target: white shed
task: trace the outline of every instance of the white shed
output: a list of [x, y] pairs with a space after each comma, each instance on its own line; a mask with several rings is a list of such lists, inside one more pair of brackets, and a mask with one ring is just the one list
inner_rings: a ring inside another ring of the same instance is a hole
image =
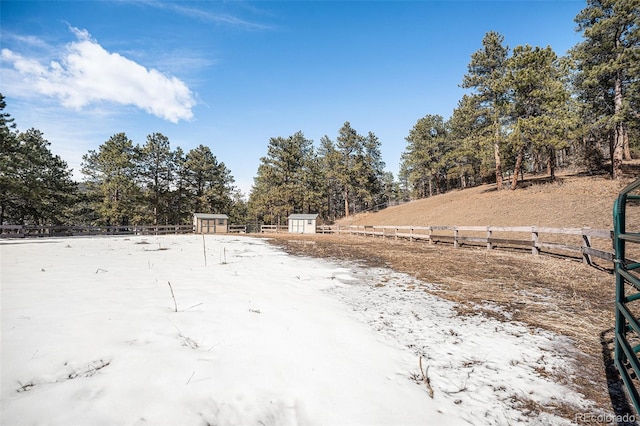
[[195, 233], [201, 234], [218, 233], [228, 233], [228, 216], [223, 214], [216, 214], [194, 213], [194, 227]]
[[318, 214], [293, 214], [288, 217], [288, 229], [289, 233], [293, 233], [310, 234], [316, 233], [316, 226]]

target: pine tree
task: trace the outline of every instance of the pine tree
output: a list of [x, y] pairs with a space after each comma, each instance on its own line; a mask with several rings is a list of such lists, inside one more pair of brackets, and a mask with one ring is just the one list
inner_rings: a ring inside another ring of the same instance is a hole
[[192, 214], [195, 212], [191, 210], [191, 198], [188, 187], [189, 185], [189, 171], [186, 166], [186, 154], [179, 146], [172, 153], [172, 158], [171, 162], [174, 167], [174, 179], [172, 183], [172, 189], [169, 195], [169, 223], [176, 224], [188, 224], [192, 222]]
[[481, 140], [486, 140], [490, 138], [491, 129], [484, 121], [484, 117], [479, 111], [478, 104], [479, 100], [476, 96], [465, 94], [459, 102], [448, 122], [449, 132], [448, 136], [452, 150], [450, 154], [452, 165], [450, 173], [457, 176], [460, 180], [460, 188], [476, 185], [481, 182], [485, 174], [493, 173], [491, 166], [493, 158], [487, 151], [482, 149]]
[[91, 150], [83, 156], [82, 171], [86, 178], [87, 189], [99, 218], [97, 223], [105, 225], [116, 225], [125, 226], [136, 221], [139, 216], [139, 211], [141, 192], [136, 183], [137, 176], [136, 159], [136, 153], [132, 142], [123, 132], [114, 135], [99, 147], [97, 151]]
[[6, 105], [4, 96], [0, 93], [0, 223], [48, 225], [56, 225], [68, 223], [73, 205], [76, 201], [77, 193], [77, 185], [72, 179], [72, 172], [61, 158], [50, 151], [50, 144], [38, 129], [30, 129], [24, 132], [17, 132], [14, 120], [9, 114], [4, 112]]
[[356, 200], [355, 198], [358, 186], [358, 180], [364, 170], [363, 169], [363, 137], [356, 132], [351, 126], [349, 122], [345, 122], [340, 130], [337, 138], [336, 149], [339, 154], [339, 160], [336, 164], [336, 175], [337, 181], [342, 191], [344, 203], [344, 216], [348, 217], [353, 206], [350, 209], [350, 201], [353, 205]]
[[302, 175], [304, 190], [302, 213], [320, 213], [322, 210], [324, 198], [324, 174], [322, 168], [322, 162], [314, 148], [310, 152], [303, 176]]
[[286, 223], [286, 219], [290, 213], [303, 213], [306, 206], [308, 211], [312, 205], [317, 205], [316, 196], [319, 184], [317, 177], [317, 170], [315, 154], [312, 141], [305, 138], [303, 132], [298, 132], [286, 138], [282, 137], [270, 138], [266, 156], [261, 158], [257, 174], [250, 197], [249, 206], [252, 214], [262, 220], [272, 223]]
[[382, 177], [382, 191], [381, 200], [385, 205], [387, 207], [393, 205], [401, 200], [400, 190], [399, 183], [395, 181], [393, 173], [389, 171], [385, 171]]
[[223, 162], [219, 162], [208, 146], [200, 145], [188, 152], [184, 163], [185, 185], [190, 194], [190, 211], [194, 213], [198, 212], [227, 214], [230, 210], [232, 203], [231, 197], [235, 187], [233, 186], [234, 180], [229, 170]]
[[144, 191], [144, 203], [145, 217], [144, 222], [156, 225], [160, 223], [169, 224], [169, 206], [170, 188], [174, 180], [175, 165], [173, 161], [175, 155], [171, 152], [169, 139], [160, 133], [154, 133], [147, 136], [146, 143], [139, 150], [139, 179]]
[[410, 171], [406, 162], [402, 159], [399, 167], [398, 178], [399, 197], [401, 201], [410, 201], [412, 197], [412, 188], [409, 177]]
[[407, 175], [409, 185], [413, 194], [417, 198], [431, 196], [438, 192], [443, 192], [445, 189], [448, 166], [446, 162], [447, 156], [451, 149], [448, 142], [447, 131], [443, 118], [438, 115], [427, 115], [417, 121], [406, 138], [407, 146], [402, 155], [403, 169]]
[[18, 166], [18, 180], [13, 187], [18, 190], [14, 193], [16, 203], [14, 205], [14, 220], [22, 224], [27, 223], [41, 225], [57, 225], [68, 223], [69, 212], [76, 200], [77, 184], [71, 179], [71, 171], [60, 157], [51, 153], [49, 148], [50, 144], [39, 130], [30, 129], [17, 135], [19, 147], [14, 160]]
[[544, 153], [548, 160], [548, 170], [553, 180], [555, 167], [555, 150], [564, 147], [568, 138], [568, 130], [571, 126], [568, 104], [569, 94], [564, 85], [564, 77], [557, 56], [550, 47], [545, 48], [526, 46], [517, 46], [508, 62], [509, 75], [508, 80], [512, 93], [511, 118], [511, 129], [510, 138], [513, 148], [517, 152], [511, 189], [516, 189], [519, 175], [523, 166], [523, 160], [527, 151], [533, 154]]
[[506, 74], [506, 63], [510, 49], [502, 45], [504, 37], [498, 33], [491, 31], [486, 34], [482, 41], [483, 47], [474, 53], [468, 66], [468, 72], [464, 77], [462, 87], [474, 89], [478, 100], [480, 111], [484, 117], [481, 121], [492, 130], [489, 137], [485, 136], [485, 132], [480, 132], [483, 136], [480, 141], [483, 145], [492, 147], [495, 165], [495, 171], [497, 190], [502, 189], [503, 176], [501, 150], [505, 140], [502, 129], [503, 122], [505, 118], [509, 95], [505, 80]]
[[612, 176], [617, 179], [622, 177], [622, 163], [625, 147], [628, 152], [628, 131], [629, 123], [639, 120], [638, 98], [640, 67], [640, 60], [638, 52], [640, 48], [640, 0], [587, 0], [587, 7], [576, 16], [575, 20], [585, 39], [571, 50], [571, 54], [577, 65], [579, 73], [576, 79], [576, 86], [581, 100], [585, 105], [589, 114], [588, 129], [609, 140], [612, 160]]
[[12, 211], [17, 203], [16, 193], [19, 189], [19, 172], [20, 166], [17, 160], [19, 151], [19, 144], [16, 131], [15, 132], [16, 125], [8, 113], [4, 112], [6, 105], [5, 98], [0, 92], [0, 225], [4, 224], [9, 220], [14, 220]]
[[229, 223], [234, 224], [246, 224], [250, 219], [248, 205], [243, 193], [238, 189], [234, 189], [231, 195], [232, 205], [230, 210], [228, 213], [229, 219]]
[[381, 143], [377, 137], [373, 132], [369, 132], [363, 141], [363, 172], [360, 176], [359, 181], [359, 188], [358, 192], [360, 201], [363, 205], [364, 209], [369, 209], [383, 202], [383, 192], [384, 194], [383, 181], [385, 164], [382, 159], [381, 148]]
[[326, 213], [322, 215], [329, 221], [332, 222], [342, 215], [344, 202], [338, 176], [338, 164], [340, 160], [340, 155], [336, 149], [334, 142], [326, 135], [321, 138], [318, 150], [318, 154], [322, 176], [323, 186], [321, 191], [325, 200], [324, 204]]

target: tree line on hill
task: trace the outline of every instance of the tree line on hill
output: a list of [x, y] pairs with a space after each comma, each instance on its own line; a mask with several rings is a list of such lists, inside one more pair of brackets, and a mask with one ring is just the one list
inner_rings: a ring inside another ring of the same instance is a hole
[[587, 0], [587, 6], [574, 18], [585, 39], [571, 49], [567, 57], [560, 57], [549, 47], [516, 46], [512, 51], [498, 32], [488, 32], [482, 40], [482, 47], [473, 53], [461, 86], [468, 89], [449, 119], [429, 114], [418, 120], [408, 134], [397, 179], [385, 169], [380, 150], [381, 142], [372, 131], [362, 136], [347, 122], [339, 129], [335, 142], [325, 135], [316, 147], [301, 131], [287, 137], [272, 137], [258, 168], [248, 202], [235, 186], [230, 170], [218, 160], [209, 147], [201, 145], [185, 153], [181, 148], [171, 149], [168, 137], [152, 132], [142, 146], [135, 144], [123, 133], [118, 133], [83, 157], [82, 170], [86, 180], [76, 184], [66, 163], [51, 151], [43, 134], [34, 128], [18, 133], [0, 93], [0, 224], [84, 224], [107, 225], [190, 223], [193, 212], [226, 213], [233, 223], [262, 222], [284, 224], [289, 213], [319, 213], [326, 222], [389, 203], [430, 196], [450, 190], [493, 181], [502, 190], [509, 175], [511, 189], [516, 189], [523, 172], [546, 172], [553, 178], [557, 166], [571, 165], [597, 173], [608, 167], [613, 179], [622, 177], [622, 159], [630, 159], [640, 137], [640, 0]]

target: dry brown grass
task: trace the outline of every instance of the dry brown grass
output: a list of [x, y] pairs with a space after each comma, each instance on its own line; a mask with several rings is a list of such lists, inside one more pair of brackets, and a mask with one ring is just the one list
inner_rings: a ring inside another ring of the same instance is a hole
[[[510, 319], [494, 310], [485, 310], [483, 314], [527, 324], [531, 327], [545, 329], [570, 338], [574, 343], [575, 350], [565, 354], [574, 364], [577, 374], [557, 378], [596, 403], [599, 408], [619, 415], [630, 411], [615, 369], [612, 365], [611, 342], [614, 322], [613, 307], [615, 298], [614, 279], [610, 269], [597, 269], [573, 260], [511, 252], [490, 251], [476, 248], [455, 249], [450, 246], [380, 238], [340, 235], [306, 235], [268, 234], [271, 242], [292, 253], [360, 262], [372, 266], [385, 266], [411, 275], [425, 282], [438, 284], [436, 292], [440, 297], [456, 302], [461, 315], [478, 314], [487, 302], [501, 307]], [[629, 182], [614, 182], [604, 177], [582, 177], [565, 175], [558, 182], [545, 184], [540, 180], [531, 180], [523, 190], [498, 192], [490, 185], [451, 193], [409, 203], [372, 214], [362, 214], [349, 219], [349, 223], [372, 225], [477, 225], [514, 226], [531, 225], [553, 227], [584, 227], [612, 229], [612, 204], [621, 188]], [[574, 421], [576, 412], [572, 407], [560, 406], [543, 409]], [[301, 244], [300, 241], [313, 241], [313, 244]]]
[[559, 176], [555, 182], [549, 183], [546, 178], [528, 178], [522, 188], [515, 191], [496, 191], [495, 183], [435, 196], [388, 208], [377, 213], [362, 213], [340, 221], [339, 224], [372, 225], [413, 225], [418, 226], [441, 225], [476, 226], [525, 226], [532, 225], [544, 227], [587, 227], [599, 229], [610, 229], [612, 225], [612, 206], [619, 190], [630, 181], [614, 181], [605, 176], [587, 177], [565, 174]]

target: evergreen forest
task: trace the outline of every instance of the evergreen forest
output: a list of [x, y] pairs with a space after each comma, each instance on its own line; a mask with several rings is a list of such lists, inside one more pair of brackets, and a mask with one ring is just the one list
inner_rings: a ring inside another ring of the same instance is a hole
[[291, 213], [318, 213], [325, 224], [359, 212], [485, 183], [495, 183], [498, 190], [516, 190], [524, 173], [545, 174], [553, 181], [557, 169], [568, 167], [590, 173], [609, 173], [612, 179], [624, 178], [623, 161], [640, 156], [640, 0], [587, 0], [586, 6], [575, 18], [576, 29], [584, 39], [562, 57], [549, 46], [520, 45], [510, 48], [501, 34], [490, 30], [478, 43], [478, 50], [471, 55], [461, 86], [466, 91], [449, 118], [427, 113], [408, 130], [397, 177], [387, 171], [381, 153], [382, 142], [370, 129], [360, 134], [347, 120], [332, 139], [326, 135], [317, 142], [306, 138], [302, 130], [290, 136], [271, 136], [254, 178], [254, 184], [248, 198], [236, 188], [232, 173], [208, 146], [201, 145], [185, 153], [180, 147], [172, 148], [167, 136], [151, 132], [142, 144], [131, 141], [125, 133], [116, 133], [82, 158], [83, 182], [75, 182], [66, 163], [52, 151], [43, 133], [34, 128], [22, 132], [6, 110], [5, 98], [0, 94], [0, 224], [65, 225], [154, 225], [191, 223], [193, 212], [229, 214], [231, 224], [261, 223], [284, 224]]

